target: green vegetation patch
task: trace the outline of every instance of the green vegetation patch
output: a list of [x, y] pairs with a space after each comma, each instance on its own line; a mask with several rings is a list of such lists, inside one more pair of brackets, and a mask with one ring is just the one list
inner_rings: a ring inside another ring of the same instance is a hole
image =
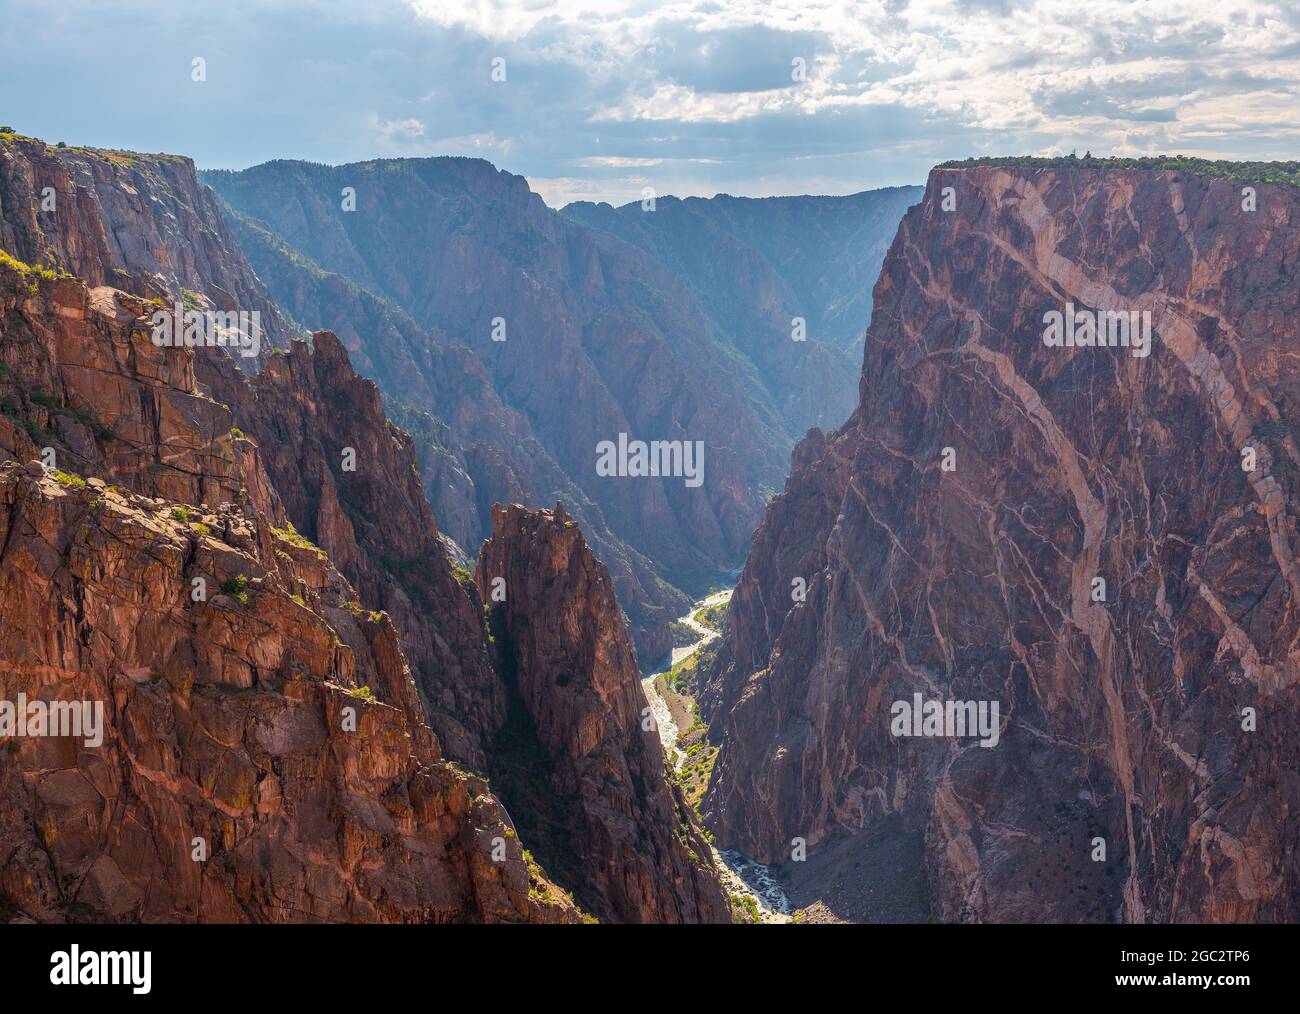
[[82, 490], [87, 487], [86, 480], [80, 476], [72, 473], [56, 469], [52, 473], [54, 477], [63, 488]]
[[249, 601], [249, 596], [246, 590], [249, 582], [247, 575], [239, 574], [227, 579], [220, 586], [222, 592], [230, 596], [241, 606], [246, 606]]
[[716, 633], [722, 633], [729, 602], [724, 601], [702, 608], [694, 613], [692, 618], [695, 622]]
[[730, 899], [733, 919], [733, 923], [744, 924], [761, 924], [762, 920], [757, 900], [752, 894], [732, 893]]
[[326, 558], [325, 552], [297, 531], [291, 520], [286, 520], [284, 528], [271, 527], [272, 534], [298, 548], [308, 550], [313, 552], [322, 559]]
[[1213, 160], [1177, 155], [1151, 156], [1136, 158], [1097, 158], [1088, 153], [1081, 157], [1074, 154], [1059, 157], [1007, 156], [972, 158], [941, 163], [937, 169], [963, 169], [989, 166], [1040, 169], [1135, 169], [1184, 172], [1216, 178], [1252, 183], [1268, 183], [1300, 187], [1300, 161], [1251, 162], [1245, 161]]

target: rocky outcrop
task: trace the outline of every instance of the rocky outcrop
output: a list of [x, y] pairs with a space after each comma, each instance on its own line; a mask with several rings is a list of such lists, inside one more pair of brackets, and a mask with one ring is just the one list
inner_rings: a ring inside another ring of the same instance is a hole
[[657, 733], [643, 724], [650, 710], [643, 695], [632, 649], [622, 627], [609, 574], [590, 552], [578, 527], [558, 503], [554, 511], [530, 512], [518, 504], [493, 510], [493, 535], [480, 552], [476, 581], [490, 612], [490, 621], [510, 699], [511, 715], [493, 749], [493, 763], [505, 772], [525, 769], [540, 798], [549, 800], [545, 813], [516, 810], [524, 833], [548, 860], [546, 868], [572, 873], [577, 899], [602, 917], [631, 922], [730, 922], [730, 918], [708, 847], [679, 788], [665, 782], [665, 766]]
[[152, 345], [142, 317], [153, 308], [150, 302], [104, 285], [89, 289], [78, 280], [0, 262], [0, 306], [5, 340], [0, 345], [0, 459], [25, 462], [51, 454], [48, 464], [76, 473], [108, 475], [134, 491], [193, 504], [232, 502], [245, 497], [270, 516], [277, 517], [278, 501], [262, 470], [256, 446], [237, 438], [230, 407], [216, 402], [197, 385], [194, 358]]
[[[1297, 512], [1300, 465], [1291, 418], [1299, 380], [1289, 348], [1299, 307], [1300, 190], [1259, 184], [1253, 211], [1239, 183], [1176, 171], [990, 166], [932, 172], [923, 201], [905, 216], [876, 287], [857, 412], [835, 433], [812, 433], [797, 450], [785, 491], [770, 505], [734, 599], [704, 705], [722, 748], [704, 808], [719, 841], [763, 860], [784, 860], [797, 836], [814, 848], [835, 836], [895, 819], [924, 834], [930, 897], [943, 920], [1144, 921], [1293, 921], [1300, 916], [1297, 785]], [[1068, 309], [1150, 313], [1151, 355], [1123, 347], [1057, 347], [1044, 344], [1045, 315]], [[997, 746], [970, 737], [894, 735], [892, 707], [922, 699], [999, 703]]]
[[244, 258], [210, 191], [198, 182], [192, 161], [186, 157], [51, 146], [30, 137], [0, 141], [0, 248], [28, 264], [63, 269], [92, 286], [109, 285], [162, 299], [169, 308], [175, 303], [224, 311], [259, 312], [263, 347], [284, 346], [297, 330], [267, 294]]
[[[576, 909], [526, 859], [508, 816], [482, 780], [445, 760], [389, 614], [361, 607], [358, 594], [325, 555], [292, 529], [285, 504], [298, 511], [305, 495], [298, 483], [285, 481], [286, 501], [274, 489], [255, 442], [236, 427], [230, 404], [215, 402], [195, 378], [196, 351], [153, 346], [140, 297], [5, 263], [0, 273], [0, 506], [0, 698], [7, 706], [0, 759], [0, 911], [42, 921], [549, 921], [578, 919]], [[100, 706], [103, 721], [94, 737], [23, 735], [13, 723], [23, 700]], [[295, 392], [284, 384], [284, 417], [307, 410], [312, 389]], [[365, 432], [338, 399], [333, 420], [347, 432]], [[487, 667], [480, 625], [476, 658]]]
[[422, 490], [411, 438], [386, 420], [375, 384], [355, 374], [339, 338], [325, 331], [314, 334], [312, 345], [295, 340], [287, 354], [272, 355], [263, 371], [248, 382], [222, 358], [205, 359], [205, 378], [218, 400], [232, 405], [249, 439], [260, 448], [273, 486], [283, 491], [284, 510], [293, 537], [325, 554], [351, 582], [365, 608], [389, 613], [402, 636], [402, 648], [430, 705], [425, 718], [438, 732], [452, 756], [479, 771], [486, 767], [482, 744], [504, 718], [504, 696], [488, 655], [481, 610], [468, 573], [456, 578]]
[[[327, 564], [281, 543], [263, 516], [250, 517], [229, 506], [182, 521], [179, 506], [130, 494], [96, 479], [84, 481], [10, 463], [0, 473], [0, 700], [90, 709], [77, 735], [13, 736], [0, 756], [0, 895], [7, 909], [41, 921], [409, 922], [574, 920], [577, 914], [560, 892], [529, 870], [508, 818], [481, 780], [442, 760], [435, 737], [421, 725], [393, 624], [381, 614], [338, 629], [326, 618], [349, 593]], [[195, 602], [194, 580], [206, 581], [212, 595]], [[507, 858], [493, 862], [494, 839]]]

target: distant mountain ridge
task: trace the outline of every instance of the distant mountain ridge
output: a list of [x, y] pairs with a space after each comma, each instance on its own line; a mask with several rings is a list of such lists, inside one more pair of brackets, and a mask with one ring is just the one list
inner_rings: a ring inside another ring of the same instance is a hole
[[[777, 273], [753, 236], [764, 228], [733, 207], [702, 240], [691, 232], [654, 244], [619, 235], [606, 221], [586, 225], [574, 209], [554, 212], [519, 178], [473, 158], [381, 160], [336, 167], [280, 160], [239, 172], [218, 171], [201, 174], [228, 206], [245, 253], [276, 299], [304, 322], [330, 321], [363, 371], [414, 412], [432, 415], [430, 433], [443, 423], [459, 450], [427, 453], [449, 469], [445, 483], [426, 470], [426, 485], [437, 514], [457, 517], [458, 540], [482, 537], [493, 501], [517, 500], [538, 506], [561, 499], [570, 507], [610, 568], [644, 660], [668, 651], [668, 621], [688, 599], [738, 563], [767, 496], [778, 486], [792, 443], [811, 425], [836, 425], [852, 411], [856, 355], [817, 339], [821, 311], [808, 310], [812, 341], [794, 342], [782, 303], [797, 304], [799, 253]], [[639, 439], [701, 440], [706, 452], [705, 483], [696, 491], [675, 480], [620, 481], [595, 475], [595, 445], [622, 432]], [[684, 243], [722, 264], [752, 266], [715, 299], [707, 281], [670, 253]], [[883, 233], [869, 237], [882, 251], [905, 207], [905, 196], [891, 195], [870, 219]], [[667, 198], [655, 210], [669, 235], [680, 218]], [[823, 199], [806, 198], [784, 208], [783, 221]], [[730, 319], [720, 312], [718, 301], [743, 308]], [[504, 342], [491, 340], [497, 322], [505, 326]], [[855, 199], [828, 198], [842, 210]], [[464, 397], [465, 377], [479, 395]], [[357, 211], [342, 208], [351, 193]]]
[[500, 401], [485, 367], [466, 346], [416, 324], [405, 311], [347, 278], [324, 269], [293, 249], [261, 223], [232, 211], [231, 227], [258, 275], [268, 281], [285, 311], [314, 328], [330, 322], [359, 370], [382, 386], [390, 416], [413, 435], [424, 488], [442, 530], [471, 556], [490, 532], [490, 513], [494, 503], [564, 503], [583, 527], [602, 561], [609, 567], [641, 653], [651, 659], [667, 650], [669, 619], [685, 611], [690, 598], [660, 580], [649, 560], [611, 532], [598, 506], [572, 482], [536, 437], [526, 416]]
[[[790, 315], [805, 317], [810, 339], [839, 347], [859, 349], [870, 319], [873, 287], [901, 216], [925, 193], [921, 186], [900, 186], [865, 191], [843, 196], [735, 197], [724, 193], [711, 198], [658, 197], [654, 214], [646, 214], [636, 202], [616, 207], [604, 203], [574, 202], [561, 209], [566, 216], [613, 233], [655, 254], [701, 289], [707, 281], [735, 289], [737, 261], [714, 258], [720, 247], [746, 257], [757, 257], [770, 274], [769, 282], [786, 315], [783, 331], [788, 336]], [[713, 301], [704, 293], [704, 305], [727, 320], [731, 314], [775, 308], [767, 300], [726, 303], [721, 291]]]

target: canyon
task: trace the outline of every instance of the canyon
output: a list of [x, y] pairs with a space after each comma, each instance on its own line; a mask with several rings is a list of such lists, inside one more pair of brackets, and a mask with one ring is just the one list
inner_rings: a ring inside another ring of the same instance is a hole
[[[520, 178], [475, 158], [382, 159], [337, 167], [279, 160], [238, 172], [206, 172], [256, 273], [292, 317], [339, 332], [362, 372], [376, 380], [392, 401], [399, 422], [436, 444], [421, 460], [434, 513], [455, 520], [454, 539], [470, 554], [489, 530], [493, 503], [566, 504], [612, 573], [643, 667], [669, 654], [669, 623], [719, 575], [739, 566], [767, 495], [779, 487], [791, 445], [812, 425], [835, 425], [851, 412], [857, 358], [841, 347], [861, 334], [869, 318], [869, 284], [857, 284], [880, 260], [915, 187], [845, 197], [657, 202], [653, 211], [572, 205], [554, 212]], [[687, 489], [679, 482], [614, 481], [597, 470], [596, 446], [622, 433], [638, 441], [700, 442], [709, 463], [709, 481]], [[812, 324], [806, 341], [791, 340], [791, 319], [803, 314]], [[633, 227], [644, 213], [646, 229], [676, 240], [650, 244]], [[698, 230], [679, 211], [716, 223]], [[356, 199], [354, 212], [341, 207], [346, 187]], [[828, 282], [821, 269], [831, 261], [840, 269]]]
[[[93, 735], [14, 735], [0, 743], [0, 922], [780, 923], [806, 921], [1078, 922], [1273, 922], [1300, 919], [1297, 572], [1294, 323], [1300, 310], [1300, 188], [1245, 179], [1229, 164], [985, 158], [935, 167], [925, 185], [829, 198], [714, 198], [548, 208], [523, 180], [476, 158], [390, 159], [333, 167], [293, 161], [202, 175], [182, 156], [61, 147], [0, 133], [0, 699], [64, 716], [93, 703]], [[255, 356], [152, 341], [151, 319], [165, 308], [203, 315], [257, 314], [265, 333]], [[1067, 319], [1141, 323], [1133, 341], [1046, 341]]]

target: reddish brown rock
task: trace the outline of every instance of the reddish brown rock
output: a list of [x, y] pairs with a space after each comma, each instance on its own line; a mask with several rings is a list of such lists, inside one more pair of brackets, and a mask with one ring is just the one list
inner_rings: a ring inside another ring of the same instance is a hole
[[[109, 714], [103, 747], [78, 752], [66, 741], [9, 739], [0, 754], [0, 843], [3, 911], [41, 919], [446, 921], [575, 919], [575, 909], [526, 862], [508, 818], [483, 783], [443, 760], [392, 619], [361, 598], [322, 551], [294, 532], [253, 440], [235, 426], [231, 406], [212, 400], [195, 382], [195, 351], [155, 348], [137, 316], [147, 304], [125, 292], [0, 268], [2, 317], [0, 445], [14, 458], [31, 461], [47, 445], [57, 454], [58, 482], [40, 467], [7, 466], [8, 509], [0, 506], [0, 700], [39, 696], [104, 701]], [[457, 585], [436, 538], [403, 435], [384, 422], [370, 384], [351, 376], [341, 349], [312, 355], [298, 351], [307, 374], [276, 366], [263, 380], [280, 429], [273, 469], [295, 512], [319, 502], [311, 478], [329, 475], [313, 425], [327, 426], [312, 363], [334, 392], [328, 422], [361, 449], [358, 480], [384, 503], [357, 502], [395, 520], [381, 545], [344, 539], [355, 528], [333, 500], [331, 545], [363, 582], [376, 579], [367, 549], [399, 561], [403, 549], [427, 574], [409, 587], [457, 587], [471, 626], [464, 654], [438, 634], [410, 625], [405, 640], [473, 667], [494, 687], [472, 587]], [[322, 724], [348, 687], [369, 687], [375, 701], [355, 700], [379, 718], [342, 741]], [[239, 409], [262, 421], [248, 385], [230, 370], [228, 389]], [[309, 726], [317, 731], [304, 743], [266, 748], [257, 737], [288, 735]], [[220, 865], [197, 866], [188, 858], [193, 836], [203, 837]], [[235, 802], [220, 793], [230, 777], [238, 799], [264, 786], [271, 802]], [[201, 706], [219, 726], [191, 728], [191, 713]], [[242, 576], [248, 603], [218, 589]], [[189, 598], [196, 576], [211, 594], [203, 605]], [[432, 614], [442, 632], [456, 622], [445, 611]], [[42, 849], [56, 838], [68, 840], [68, 853]], [[502, 863], [492, 861], [493, 838], [505, 843]]]
[[608, 572], [590, 552], [579, 529], [558, 503], [554, 511], [530, 512], [518, 504], [493, 510], [493, 535], [480, 552], [476, 581], [489, 608], [503, 675], [510, 697], [510, 717], [494, 747], [509, 756], [493, 758], [506, 772], [528, 766], [535, 788], [548, 800], [545, 814], [516, 812], [522, 828], [583, 904], [602, 917], [629, 922], [730, 922], [730, 917], [708, 846], [678, 788], [665, 782], [665, 766], [657, 732], [642, 726], [648, 711], [630, 643], [620, 620]]
[[[577, 918], [563, 894], [530, 872], [505, 815], [481, 781], [442, 760], [433, 734], [413, 722], [410, 708], [374, 699], [374, 689], [391, 696], [411, 681], [388, 620], [370, 624], [364, 638], [345, 646], [326, 620], [319, 596], [292, 598], [288, 589], [307, 584], [287, 555], [266, 554], [276, 541], [265, 522], [228, 513], [205, 520], [235, 531], [230, 541], [201, 533], [166, 506], [131, 494], [28, 474], [11, 463], [0, 476], [0, 699], [99, 702], [103, 708], [103, 744], [67, 737], [11, 737], [0, 752], [0, 891], [6, 907], [42, 921], [559, 921]], [[206, 576], [214, 593], [205, 603], [190, 600], [192, 578]], [[355, 689], [361, 669], [374, 675], [370, 694]], [[506, 861], [490, 861], [494, 837], [505, 843]], [[240, 577], [249, 579], [241, 592], [217, 590]]]
[[[906, 828], [924, 831], [930, 897], [943, 920], [1293, 921], [1300, 916], [1298, 703], [1300, 574], [1295, 565], [1300, 464], [1291, 420], [1300, 385], [1292, 349], [1299, 310], [1300, 190], [1259, 184], [1257, 211], [1243, 210], [1241, 184], [1171, 171], [989, 168], [935, 170], [922, 203], [905, 216], [876, 289], [857, 412], [840, 430], [803, 441], [784, 493], [771, 504], [735, 597], [705, 705], [723, 746], [705, 807], [720, 842], [767, 861], [787, 858], [792, 837], [817, 845], [900, 815]], [[1147, 359], [1122, 348], [1053, 348], [1043, 344], [1044, 314], [1070, 303], [1093, 310], [1151, 311], [1156, 338]], [[893, 737], [890, 706], [917, 693], [928, 699], [999, 701], [1002, 736], [992, 749], [972, 739]], [[791, 601], [793, 578], [807, 580], [807, 601]], [[941, 211], [942, 188], [953, 187], [957, 209]], [[1243, 448], [1256, 450], [1257, 469], [1243, 472]], [[1094, 839], [1106, 840], [1107, 861], [1093, 862]], [[955, 449], [955, 472], [940, 468], [945, 447]], [[1254, 709], [1257, 731], [1243, 731], [1244, 709]], [[1106, 580], [1105, 602], [1092, 598], [1096, 577]]]
[[260, 447], [274, 487], [284, 490], [284, 510], [299, 535], [320, 548], [356, 587], [365, 608], [388, 611], [402, 635], [402, 647], [431, 706], [426, 717], [444, 739], [452, 756], [480, 771], [487, 767], [482, 742], [504, 719], [504, 696], [488, 655], [480, 605], [467, 574], [459, 580], [452, 569], [421, 486], [410, 437], [386, 420], [376, 385], [353, 372], [346, 352], [332, 332], [317, 332], [311, 346], [296, 340], [287, 355], [272, 355], [263, 371], [250, 381], [218, 359], [205, 360], [204, 376], [218, 399], [230, 403], [252, 441]]
[[151, 303], [107, 286], [89, 289], [73, 278], [48, 278], [0, 264], [0, 312], [5, 320], [0, 361], [0, 460], [31, 461], [46, 447], [54, 448], [56, 466], [78, 474], [104, 474], [136, 491], [192, 504], [217, 504], [247, 496], [255, 506], [274, 517], [278, 509], [254, 446], [236, 437], [231, 410], [201, 391], [195, 377], [193, 354], [153, 346], [144, 317]]
[[[37, 139], [21, 138], [0, 144], [0, 248], [28, 264], [62, 268], [93, 286], [109, 285], [162, 298], [169, 304], [202, 295], [214, 310], [259, 312], [265, 348], [286, 343], [296, 330], [270, 298], [244, 258], [210, 191], [198, 182], [192, 161], [184, 156], [52, 147]], [[53, 191], [53, 208], [46, 204], [47, 191]]]
[[[411, 438], [386, 420], [375, 385], [355, 375], [341, 342], [326, 331], [278, 356], [250, 380], [217, 349], [157, 348], [149, 338], [150, 300], [6, 258], [0, 265], [0, 512], [0, 701], [26, 697], [103, 701], [107, 715], [102, 745], [77, 747], [70, 739], [9, 739], [0, 751], [0, 908], [6, 917], [93, 920], [575, 921], [580, 913], [525, 851], [501, 800], [543, 816], [543, 830], [570, 821], [572, 799], [531, 794], [534, 772], [497, 759], [515, 731], [509, 700], [519, 672], [497, 668], [471, 576], [455, 573], [424, 497]], [[590, 892], [607, 919], [725, 920], [720, 890], [680, 797], [670, 793], [657, 752], [638, 754], [624, 712], [579, 711], [585, 750], [623, 765], [612, 784], [583, 797], [582, 851], [559, 849], [566, 886], [584, 884], [569, 864], [579, 854], [600, 870]], [[66, 220], [57, 242], [28, 232], [21, 202], [4, 204], [6, 236], [93, 277], [123, 279], [108, 244], [90, 241], [114, 216]], [[603, 598], [583, 605], [588, 620], [551, 642], [584, 666], [592, 630], [619, 650], [617, 676], [640, 695], [621, 616], [602, 567]], [[560, 752], [545, 769], [587, 783], [594, 771]], [[119, 185], [163, 186], [151, 173], [123, 180], [112, 166], [86, 169]], [[445, 757], [502, 775], [498, 793]], [[16, 160], [6, 146], [4, 193], [33, 194], [14, 184]], [[561, 721], [574, 703], [558, 688], [547, 714]], [[158, 247], [195, 242], [183, 232], [155, 236]], [[551, 547], [514, 542], [514, 551], [544, 559]], [[550, 685], [549, 657], [524, 682]], [[340, 724], [344, 706], [359, 709], [356, 731]], [[208, 859], [191, 860], [195, 836], [204, 839]], [[25, 152], [29, 168], [54, 154]], [[39, 463], [52, 451], [56, 472]]]

